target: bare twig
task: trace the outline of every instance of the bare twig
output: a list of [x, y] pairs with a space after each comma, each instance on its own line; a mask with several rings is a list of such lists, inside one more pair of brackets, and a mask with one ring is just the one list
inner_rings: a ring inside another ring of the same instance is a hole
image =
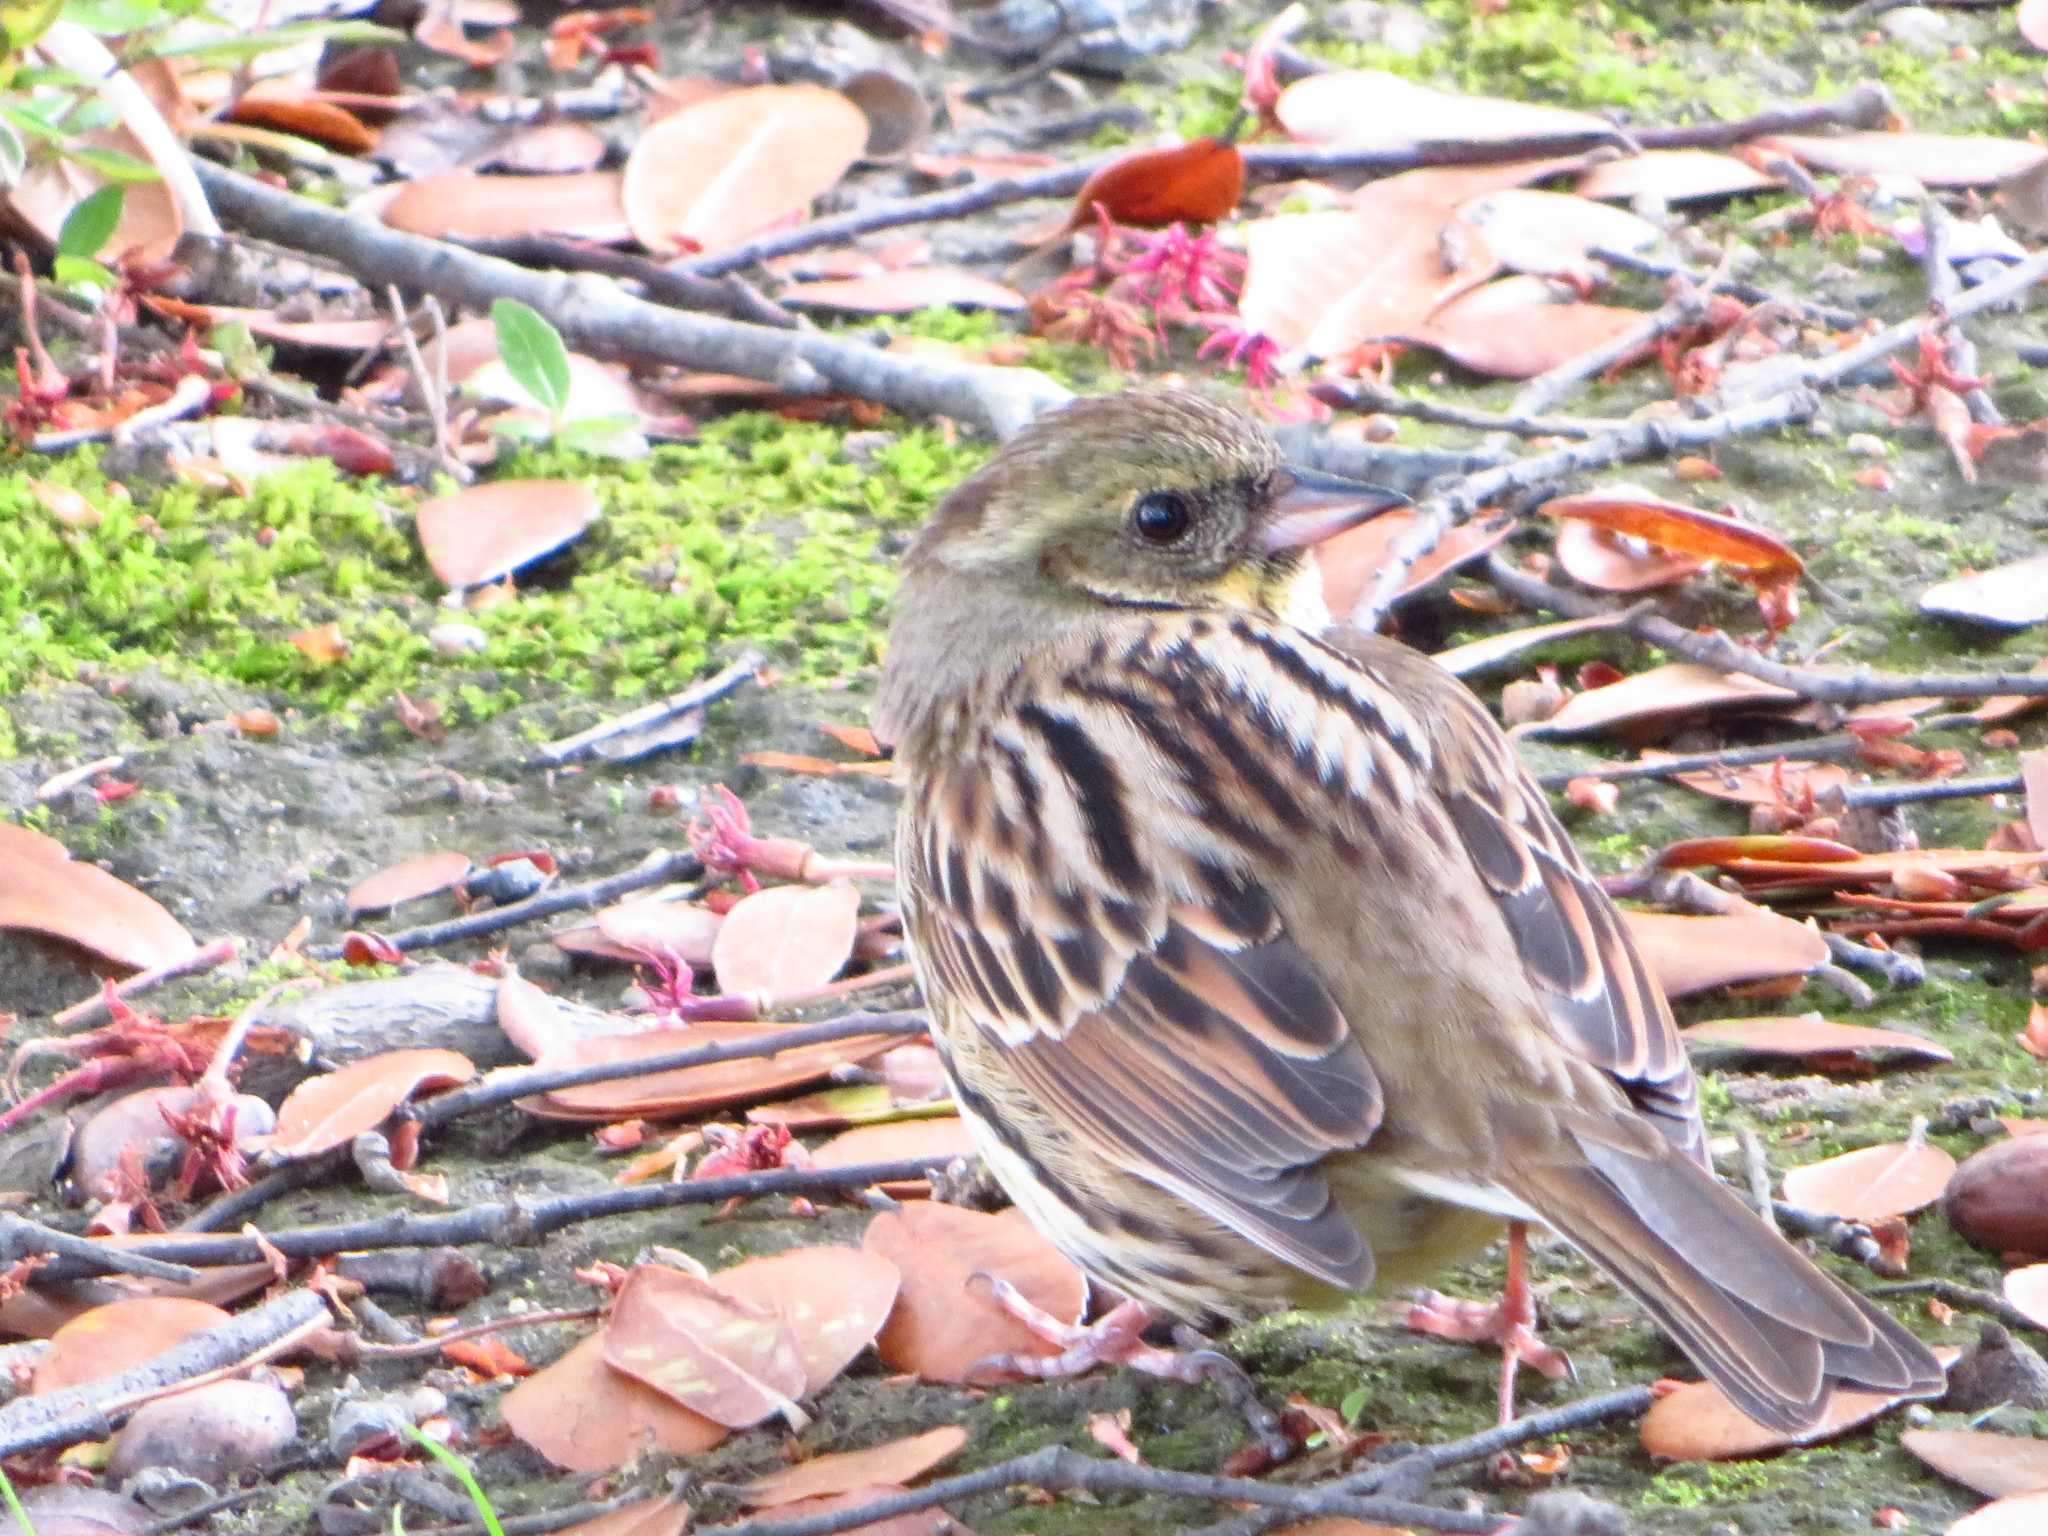
[[0, 1263], [10, 1264], [45, 1255], [68, 1255], [106, 1264], [108, 1271], [188, 1285], [199, 1278], [197, 1271], [187, 1266], [158, 1259], [142, 1258], [116, 1246], [65, 1233], [12, 1213], [0, 1212]]
[[[1643, 613], [1618, 625], [1635, 636], [1685, 659], [1721, 670], [1749, 675], [1807, 698], [1842, 706], [1933, 696], [1974, 697], [2048, 695], [2048, 673], [1889, 674], [1863, 670], [1835, 674], [1774, 662], [1718, 633], [1704, 634], [1688, 630], [1653, 613]], [[1609, 612], [1607, 605], [1534, 577], [1496, 554], [1489, 556], [1485, 575], [1502, 591], [1524, 603], [1574, 618]], [[1942, 794], [1937, 786], [1909, 786], [1922, 792], [1905, 798], [1954, 798], [1997, 790], [1979, 787]], [[1779, 750], [1793, 756], [1805, 755], [1804, 747]], [[1634, 777], [1618, 770], [1604, 777]]]
[[1897, 784], [1852, 785], [1844, 788], [1841, 793], [1847, 805], [1854, 807], [1879, 808], [2019, 792], [2025, 788], [2019, 773], [2011, 774]]
[[[142, 994], [172, 980], [207, 971], [233, 961], [239, 953], [239, 941], [230, 937], [215, 940], [197, 949], [184, 958], [137, 973], [113, 985], [113, 996], [125, 1000]], [[112, 1014], [105, 989], [91, 997], [66, 1007], [53, 1015], [52, 1022], [61, 1028], [95, 1024]]]
[[[1719, 283], [1720, 291], [1750, 305], [1774, 305], [1839, 330], [1852, 329], [1862, 324], [1867, 317], [1859, 313], [1826, 305], [1804, 297], [1776, 293], [1753, 283], [1731, 278]], [[1706, 274], [1696, 273], [1678, 263], [1652, 256], [1606, 247], [1596, 247], [1589, 252], [1593, 260], [1641, 275], [1698, 283], [1706, 280]]]
[[1725, 274], [1718, 271], [1699, 284], [1688, 284], [1683, 291], [1631, 328], [1607, 343], [1570, 359], [1525, 382], [1510, 401], [1507, 415], [1518, 418], [1542, 415], [1594, 378], [1655, 348], [1661, 339], [1698, 324], [1706, 312], [1708, 299]]
[[488, 238], [465, 238], [457, 242], [465, 248], [524, 266], [570, 272], [591, 272], [635, 283], [650, 301], [674, 308], [699, 311], [782, 329], [796, 328], [798, 317], [735, 274], [719, 278], [704, 277], [634, 254], [545, 234], [530, 233]]
[[1926, 1294], [1949, 1306], [1990, 1317], [2010, 1328], [2018, 1328], [2048, 1335], [2048, 1327], [1995, 1293], [1944, 1279], [1930, 1278], [1900, 1281], [1871, 1287], [1871, 1294], [1879, 1295]]
[[[519, 924], [573, 910], [597, 908], [636, 890], [701, 876], [704, 868], [693, 854], [657, 850], [629, 871], [585, 884], [550, 886], [525, 900], [443, 921], [379, 936], [381, 940], [404, 952], [485, 936]], [[306, 953], [313, 959], [339, 959], [343, 946], [331, 943], [308, 947]]]
[[1497, 413], [1400, 394], [1364, 376], [1356, 378], [1329, 378], [1318, 380], [1313, 391], [1323, 401], [1363, 413], [1376, 412], [1437, 424], [1530, 437], [1588, 438], [1615, 425], [1610, 421]]
[[760, 653], [749, 650], [719, 672], [654, 703], [607, 720], [578, 733], [543, 745], [535, 754], [535, 763], [555, 767], [584, 755], [617, 736], [645, 730], [730, 695], [753, 678], [763, 663]]
[[[1922, 201], [1921, 220], [1925, 244], [1921, 261], [1928, 285], [1930, 308], [1937, 319], [1947, 316], [1963, 289], [1952, 260], [1954, 221], [1946, 208], [1931, 194]], [[1975, 377], [1979, 366], [1977, 348], [1959, 325], [1945, 324], [1943, 341], [1950, 370], [1961, 377]], [[1973, 421], [1987, 425], [2003, 425], [2004, 418], [1986, 389], [1979, 386], [1964, 390], [1962, 396]]]
[[[1647, 761], [1604, 764], [1537, 775], [1537, 782], [1545, 789], [1561, 789], [1574, 778], [1588, 778], [1614, 782], [1670, 778], [1682, 774], [1785, 761], [1816, 762], [1856, 758], [1868, 745], [1867, 740], [1849, 731], [1798, 742], [1783, 742], [1743, 748], [1726, 748]], [[1924, 717], [1914, 721], [1915, 733], [1980, 725], [1974, 714], [1963, 712]]]
[[1049, 406], [1070, 397], [1065, 387], [1036, 370], [911, 357], [816, 332], [783, 330], [666, 308], [629, 296], [613, 281], [594, 276], [538, 273], [443, 242], [403, 233], [271, 188], [233, 172], [201, 163], [198, 173], [220, 213], [249, 234], [337, 262], [364, 284], [400, 286], [481, 312], [502, 296], [521, 300], [547, 317], [570, 347], [595, 356], [672, 364], [765, 380], [795, 395], [841, 394], [879, 402], [906, 413], [949, 417], [1001, 437]]

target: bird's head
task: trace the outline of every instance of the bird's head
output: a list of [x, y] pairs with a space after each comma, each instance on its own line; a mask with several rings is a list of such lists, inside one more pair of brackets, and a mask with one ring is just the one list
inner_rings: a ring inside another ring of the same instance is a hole
[[906, 602], [926, 572], [1070, 609], [1076, 604], [1183, 609], [1234, 609], [1302, 622], [1320, 610], [1319, 588], [1305, 556], [1308, 547], [1405, 500], [1381, 487], [1288, 467], [1268, 431], [1250, 417], [1221, 402], [1185, 390], [1145, 389], [1081, 400], [1037, 419], [943, 502], [908, 554]]

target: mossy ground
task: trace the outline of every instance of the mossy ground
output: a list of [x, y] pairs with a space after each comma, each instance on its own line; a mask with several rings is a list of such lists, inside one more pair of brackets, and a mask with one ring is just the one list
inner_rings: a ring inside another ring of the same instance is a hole
[[[631, 465], [529, 448], [498, 471], [588, 480], [606, 511], [587, 536], [523, 580], [518, 597], [470, 615], [489, 638], [481, 654], [443, 660], [424, 637], [447, 614], [409, 526], [419, 492], [351, 483], [319, 464], [284, 473], [243, 498], [179, 487], [110, 487], [91, 452], [0, 467], [0, 790], [14, 804], [49, 770], [108, 750], [131, 753], [144, 792], [109, 808], [63, 803], [38, 817], [77, 851], [159, 891], [194, 928], [277, 940], [303, 910], [332, 927], [349, 881], [413, 848], [552, 846], [579, 872], [617, 867], [676, 830], [645, 798], [653, 780], [726, 778], [750, 796], [765, 827], [868, 853], [883, 846], [891, 805], [878, 785], [767, 778], [734, 762], [753, 747], [816, 750], [810, 722], [861, 718], [898, 542], [986, 448], [895, 420], [850, 457], [845, 426], [743, 414], [707, 421], [699, 439]], [[2040, 121], [2040, 60], [2021, 53], [2007, 12], [1943, 11], [1946, 46], [1862, 40], [1831, 6], [1514, 0], [1496, 14], [1429, 0], [1419, 52], [1306, 31], [1310, 51], [1449, 86], [1671, 121], [1735, 115], [1880, 79], [1921, 129], [2017, 133]], [[1901, 670], [2031, 663], [2039, 646], [1923, 619], [1912, 600], [1932, 580], [2038, 548], [2045, 521], [2036, 492], [1962, 487], [1933, 436], [1849, 395], [1829, 403], [1825, 430], [1722, 445], [1718, 485], [1684, 486], [1653, 465], [1629, 477], [1689, 501], [1725, 497], [1788, 536], [1840, 603], [1810, 606], [1796, 641]], [[1716, 1132], [1754, 1128], [1779, 1167], [1895, 1136], [1949, 1100], [1985, 1096], [2012, 1113], [2044, 1087], [2041, 1064], [2013, 1043], [2026, 1014], [2025, 966], [2004, 952], [1937, 947], [1924, 988], [1890, 994], [1857, 1019], [1921, 1031], [1956, 1052], [1953, 1064], [1866, 1081], [1717, 1072], [1705, 1093]], [[1896, 1417], [1836, 1445], [1730, 1466], [1654, 1467], [1627, 1428], [1576, 1435], [1570, 1481], [1623, 1505], [1643, 1532], [1864, 1532], [1880, 1506], [1897, 1506], [1930, 1531], [1973, 1503], [1898, 1452]], [[1155, 1464], [1211, 1469], [1238, 1439], [1238, 1421], [1210, 1392], [1117, 1375], [982, 1394], [905, 1387], [868, 1368], [827, 1394], [806, 1446], [842, 1449], [957, 1418], [975, 1431], [964, 1466], [1061, 1441], [1086, 1447], [1086, 1416], [1128, 1408], [1133, 1438]], [[1491, 1412], [1492, 1359], [1399, 1332], [1376, 1299], [1335, 1315], [1267, 1318], [1228, 1341], [1273, 1400], [1295, 1391], [1332, 1406], [1363, 1393], [1359, 1425], [1394, 1438], [1438, 1439], [1483, 1427]], [[722, 705], [692, 761], [543, 781], [520, 765], [530, 743], [676, 685], [743, 642], [767, 647], [792, 685]], [[709, 1262], [825, 1239], [857, 1240], [857, 1212], [798, 1222], [765, 1202], [721, 1223], [666, 1214], [571, 1230], [542, 1248], [490, 1255], [499, 1286], [473, 1313], [581, 1297], [570, 1268], [668, 1243]], [[1678, 1368], [1672, 1349], [1587, 1265], [1555, 1249], [1540, 1264], [1551, 1325], [1592, 1390]], [[463, 1202], [592, 1186], [609, 1175], [584, 1144], [511, 1120], [456, 1132], [431, 1153]], [[1921, 302], [1913, 264], [1796, 239], [1759, 242], [1758, 281], [1896, 317]], [[1743, 830], [1740, 813], [1672, 788], [1635, 785], [1612, 818], [1573, 817], [1573, 830], [1600, 868], [1623, 869], [1674, 837]], [[1251, 21], [1228, 11], [1199, 47], [1113, 92], [1171, 130], [1216, 131], [1234, 108], [1237, 80], [1212, 62], [1220, 45], [1244, 46]], [[1196, 1505], [1062, 1503], [963, 1510], [977, 1530], [1044, 1535], [1168, 1530], [1212, 1516]], [[0, 940], [0, 1005], [42, 1013], [87, 985], [69, 959]], [[577, 1496], [527, 1452], [508, 1446], [482, 1454], [486, 1484], [508, 1515]], [[2048, 389], [2009, 349], [2033, 321], [1980, 326], [1986, 366], [2016, 417], [2042, 416]], [[1994, 1268], [1927, 1216], [1915, 1223], [1915, 1271], [1982, 1283]], [[340, 1218], [389, 1203], [344, 1186], [297, 1193], [265, 1212], [270, 1225]], [[1400, 387], [1497, 408], [1512, 395], [1416, 356], [1401, 362]], [[761, 1471], [779, 1458], [775, 1436], [756, 1432], [685, 1469], [702, 1483]], [[1923, 841], [1979, 843], [2001, 811], [1970, 801], [1920, 814]], [[62, 531], [29, 494], [32, 479], [79, 488], [104, 514], [97, 528]], [[1685, 1008], [1684, 1019], [1775, 1010], [1845, 1012], [1835, 995], [1813, 989], [1790, 999], [1719, 998]], [[443, 705], [455, 733], [440, 747], [415, 741], [390, 716], [399, 690]], [[1484, 632], [1468, 613], [1439, 606], [1403, 615], [1411, 639], [1430, 647]], [[190, 730], [255, 702], [287, 716], [274, 743]], [[319, 1475], [221, 1527], [264, 1532], [302, 1518]], [[1009, 331], [988, 317], [928, 316], [891, 327], [972, 343]], [[1882, 433], [1893, 490], [1860, 486], [1846, 437]], [[1555, 648], [1548, 660], [1656, 661], [1633, 642], [1598, 636]], [[1628, 377], [1574, 401], [1580, 411], [1621, 413], [1651, 397], [1652, 381]], [[1729, 236], [1785, 198], [1766, 195], [1692, 217], [1711, 236]], [[288, 636], [333, 619], [352, 644], [342, 661], [314, 663]], [[1038, 345], [1030, 360], [1087, 384], [1109, 376], [1087, 353]], [[508, 793], [500, 804], [460, 804], [423, 776], [445, 768]], [[1740, 623], [1748, 598], [1732, 585], [1709, 591], [1689, 619]], [[169, 993], [163, 1006], [229, 1007], [259, 983]], [[1599, 741], [1530, 747], [1545, 769], [1613, 753]], [[359, 1373], [367, 1390], [409, 1387], [418, 1367], [384, 1364]], [[462, 1387], [457, 1409], [488, 1426], [498, 1388]], [[1498, 1284], [1495, 1258], [1445, 1279], [1468, 1295]], [[533, 1330], [512, 1340], [534, 1359], [552, 1358], [565, 1336]], [[1957, 733], [1976, 770], [2003, 770], [2012, 759]], [[1405, 443], [1464, 442], [1465, 434], [1404, 424]], [[1970, 1330], [1911, 1314], [1929, 1338], [1962, 1343]], [[335, 1394], [316, 1372], [306, 1436]], [[1534, 1380], [1524, 1401], [1552, 1404], [1571, 1389]], [[1980, 1138], [1945, 1128], [1936, 1138], [1960, 1156]], [[289, 872], [300, 894], [272, 897]]]

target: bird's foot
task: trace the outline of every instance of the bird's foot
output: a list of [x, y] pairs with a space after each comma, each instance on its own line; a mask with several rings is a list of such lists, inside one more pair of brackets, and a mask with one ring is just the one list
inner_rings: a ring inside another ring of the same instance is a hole
[[1147, 1374], [1184, 1383], [1209, 1382], [1240, 1410], [1270, 1460], [1286, 1460], [1293, 1448], [1281, 1432], [1279, 1416], [1261, 1402], [1255, 1383], [1243, 1369], [1222, 1352], [1203, 1347], [1191, 1330], [1177, 1330], [1177, 1341], [1198, 1347], [1167, 1349], [1146, 1343], [1142, 1335], [1156, 1319], [1151, 1309], [1141, 1302], [1124, 1300], [1092, 1324], [1066, 1324], [1038, 1307], [1008, 1282], [982, 1272], [969, 1280], [974, 1289], [1055, 1349], [1054, 1355], [1007, 1353], [986, 1356], [969, 1366], [968, 1378], [1002, 1375], [1064, 1380], [1104, 1365], [1123, 1365]]
[[1461, 1342], [1494, 1344], [1504, 1353], [1500, 1419], [1504, 1424], [1513, 1418], [1513, 1382], [1519, 1365], [1525, 1362], [1552, 1379], [1574, 1378], [1575, 1372], [1567, 1353], [1543, 1341], [1535, 1330], [1533, 1312], [1512, 1305], [1506, 1296], [1496, 1303], [1482, 1303], [1426, 1291], [1409, 1308], [1404, 1321], [1410, 1329]]

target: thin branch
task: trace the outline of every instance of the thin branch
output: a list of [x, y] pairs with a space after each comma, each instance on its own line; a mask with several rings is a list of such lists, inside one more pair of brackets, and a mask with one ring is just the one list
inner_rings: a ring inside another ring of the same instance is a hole
[[2010, 1328], [2018, 1328], [2041, 1334], [2048, 1334], [2048, 1326], [1995, 1293], [1945, 1279], [1932, 1278], [1901, 1281], [1870, 1287], [1870, 1295], [1926, 1294], [1949, 1306], [1990, 1317]]
[[1100, 1494], [1122, 1493], [1258, 1503], [1295, 1518], [1343, 1517], [1450, 1532], [1490, 1533], [1499, 1529], [1501, 1517], [1348, 1493], [1339, 1485], [1287, 1485], [1244, 1478], [1182, 1472], [1087, 1456], [1062, 1446], [1049, 1446], [991, 1467], [881, 1497], [861, 1505], [817, 1515], [780, 1518], [770, 1516], [702, 1529], [701, 1536], [826, 1536], [939, 1506], [949, 1501], [1021, 1487]]
[[1524, 382], [1510, 402], [1507, 413], [1513, 417], [1537, 416], [1549, 410], [1601, 374], [1647, 353], [1666, 337], [1698, 324], [1705, 314], [1708, 300], [1724, 275], [1718, 271], [1699, 284], [1693, 284], [1625, 332]]
[[106, 1264], [109, 1271], [189, 1285], [200, 1278], [196, 1270], [181, 1264], [139, 1256], [119, 1247], [62, 1232], [13, 1213], [0, 1212], [0, 1263], [10, 1264], [45, 1255], [68, 1255]]
[[711, 279], [634, 254], [545, 234], [530, 233], [506, 236], [460, 238], [456, 243], [470, 250], [527, 267], [570, 272], [590, 272], [635, 283], [650, 301], [674, 308], [710, 313], [781, 329], [795, 329], [798, 317], [737, 275]]
[[1888, 808], [1897, 806], [2020, 792], [2024, 789], [2021, 774], [2016, 773], [1967, 779], [1961, 778], [1901, 784], [1848, 785], [1841, 793], [1848, 806], [1862, 808]]
[[[1856, 758], [1869, 743], [1853, 732], [1841, 732], [1801, 742], [1782, 742], [1743, 748], [1726, 748], [1639, 762], [1610, 763], [1537, 775], [1537, 784], [1546, 789], [1561, 789], [1574, 779], [1587, 778], [1611, 782], [1672, 778], [1676, 775], [1779, 762], [1821, 762]], [[1915, 733], [1971, 726], [1981, 723], [1973, 713], [1963, 712], [1924, 717], [1914, 721]]]
[[[928, 1157], [827, 1168], [778, 1169], [682, 1183], [641, 1184], [531, 1202], [509, 1201], [425, 1214], [407, 1208], [367, 1219], [286, 1229], [262, 1235], [184, 1235], [134, 1242], [125, 1251], [154, 1258], [181, 1259], [201, 1268], [269, 1261], [272, 1249], [290, 1260], [312, 1259], [352, 1250], [487, 1243], [507, 1246], [532, 1243], [558, 1229], [603, 1217], [777, 1195], [818, 1196], [856, 1192], [869, 1186], [929, 1178], [944, 1162]], [[110, 1271], [103, 1254], [88, 1257], [54, 1259], [37, 1271], [39, 1282], [56, 1283]]]
[[733, 693], [757, 675], [764, 659], [759, 652], [749, 650], [717, 673], [652, 704], [602, 722], [583, 731], [543, 745], [534, 755], [535, 763], [556, 767], [584, 755], [614, 737], [646, 730]]
[[[1802, 297], [1782, 294], [1739, 279], [1729, 278], [1719, 284], [1720, 291], [1749, 305], [1775, 305], [1839, 330], [1852, 329], [1863, 324], [1867, 316], [1857, 312], [1833, 307]], [[1696, 273], [1678, 263], [1651, 256], [1608, 247], [1594, 247], [1588, 254], [1602, 264], [1646, 276], [1697, 283], [1706, 280], [1706, 274]]]
[[[216, 940], [196, 949], [188, 956], [135, 974], [112, 986], [115, 998], [125, 999], [137, 996], [175, 979], [207, 971], [233, 961], [239, 955], [239, 940], [229, 937]], [[105, 989], [91, 997], [66, 1007], [53, 1015], [52, 1022], [62, 1028], [94, 1024], [112, 1015]]]
[[1355, 378], [1329, 378], [1316, 381], [1313, 393], [1326, 403], [1363, 413], [1377, 412], [1437, 424], [1483, 431], [1499, 431], [1525, 437], [1589, 438], [1615, 425], [1610, 421], [1497, 413], [1398, 393], [1362, 376]]
[[[380, 935], [380, 939], [405, 952], [481, 937], [523, 923], [569, 911], [601, 907], [631, 892], [679, 880], [693, 880], [703, 875], [703, 867], [693, 854], [662, 850], [654, 853], [629, 871], [585, 884], [551, 886], [524, 900], [457, 918]], [[305, 952], [312, 959], [336, 959], [343, 953], [339, 943], [310, 946]]]
[[[1718, 670], [1751, 676], [1806, 698], [1841, 706], [1936, 696], [1967, 698], [2013, 695], [2048, 696], [2048, 673], [1889, 674], [1863, 670], [1845, 673], [1826, 673], [1772, 661], [1719, 633], [1704, 634], [1684, 628], [1654, 613], [1641, 613], [1616, 626], [1661, 649]], [[1503, 592], [1531, 606], [1573, 617], [1587, 617], [1612, 611], [1605, 604], [1534, 577], [1496, 554], [1489, 556], [1485, 570], [1488, 580]]]
[[539, 273], [444, 242], [411, 235], [268, 187], [234, 172], [200, 162], [197, 171], [220, 214], [248, 234], [336, 262], [366, 286], [398, 285], [476, 311], [486, 311], [501, 296], [521, 300], [548, 318], [571, 348], [595, 356], [675, 365], [765, 380], [794, 395], [849, 395], [911, 414], [950, 417], [1000, 438], [1047, 407], [1071, 397], [1065, 386], [1035, 370], [898, 355], [867, 344], [804, 330], [783, 330], [668, 308], [630, 296], [616, 282], [589, 274]]

